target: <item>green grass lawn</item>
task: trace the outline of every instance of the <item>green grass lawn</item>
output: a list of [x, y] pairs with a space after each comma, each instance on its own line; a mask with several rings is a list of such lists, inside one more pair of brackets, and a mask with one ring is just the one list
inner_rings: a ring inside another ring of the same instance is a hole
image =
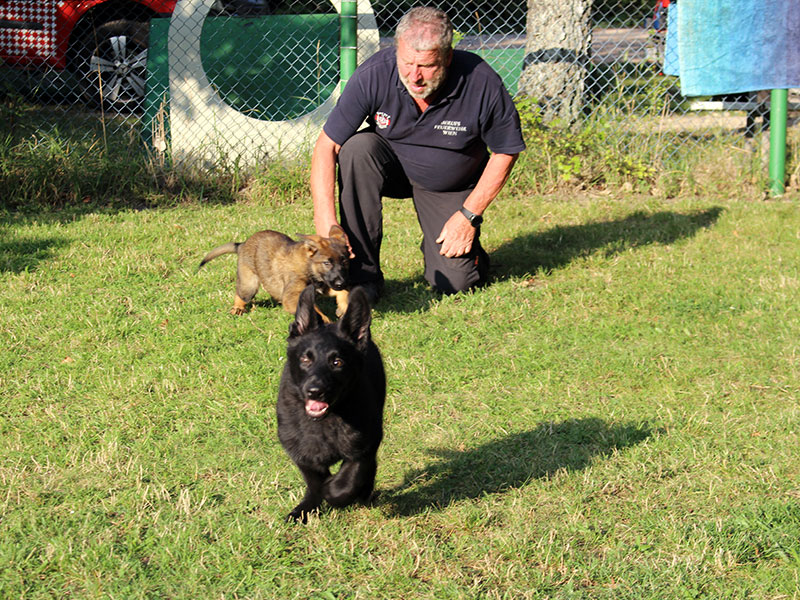
[[274, 407], [290, 316], [264, 295], [244, 317], [231, 317], [236, 258], [223, 257], [196, 271], [206, 250], [264, 228], [310, 233], [312, 212], [307, 205], [198, 204], [151, 210], [0, 215], [0, 595], [4, 598], [338, 599], [573, 598], [797, 598], [800, 578], [800, 293], [800, 215], [796, 201], [756, 201], [706, 197], [671, 200], [631, 196], [544, 197], [506, 194], [487, 212], [483, 238], [495, 261], [493, 285], [470, 294], [439, 298], [423, 282], [418, 227], [409, 201], [386, 201], [384, 251], [388, 293], [374, 312], [373, 335], [383, 353], [389, 382], [375, 504], [325, 512], [302, 527], [282, 521], [304, 492], [301, 477], [277, 442]]

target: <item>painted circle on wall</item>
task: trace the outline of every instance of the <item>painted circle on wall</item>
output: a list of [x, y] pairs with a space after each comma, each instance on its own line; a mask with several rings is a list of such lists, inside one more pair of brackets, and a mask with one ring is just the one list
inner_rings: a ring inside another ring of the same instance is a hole
[[[339, 81], [339, 16], [333, 5], [329, 4], [329, 12], [309, 14], [275, 14], [252, 16], [208, 16], [203, 23], [200, 49], [203, 68], [209, 81], [224, 102], [234, 109], [251, 117], [266, 120], [290, 120], [308, 113], [322, 105], [335, 91]], [[272, 6], [273, 11], [282, 9]]]

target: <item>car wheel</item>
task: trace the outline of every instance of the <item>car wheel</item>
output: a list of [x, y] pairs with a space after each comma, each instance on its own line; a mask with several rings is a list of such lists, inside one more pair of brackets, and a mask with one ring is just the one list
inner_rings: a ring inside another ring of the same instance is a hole
[[85, 97], [91, 102], [119, 110], [131, 110], [142, 106], [145, 94], [149, 23], [124, 20], [106, 22], [90, 31], [83, 41], [79, 70]]

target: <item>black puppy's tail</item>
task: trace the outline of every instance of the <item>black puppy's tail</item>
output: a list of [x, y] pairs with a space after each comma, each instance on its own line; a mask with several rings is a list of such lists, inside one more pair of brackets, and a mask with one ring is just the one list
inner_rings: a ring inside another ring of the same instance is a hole
[[198, 270], [204, 266], [208, 262], [224, 254], [233, 253], [238, 253], [238, 250], [242, 243], [233, 242], [229, 242], [213, 249], [203, 258], [198, 267]]

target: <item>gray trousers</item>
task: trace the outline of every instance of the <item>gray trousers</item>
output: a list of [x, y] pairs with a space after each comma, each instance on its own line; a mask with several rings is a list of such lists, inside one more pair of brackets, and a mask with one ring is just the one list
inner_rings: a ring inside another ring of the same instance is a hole
[[480, 229], [476, 234], [470, 253], [462, 257], [448, 258], [439, 254], [440, 246], [436, 241], [445, 223], [462, 205], [472, 189], [455, 192], [433, 192], [416, 185], [407, 178], [397, 157], [384, 139], [373, 132], [359, 132], [342, 144], [339, 154], [340, 221], [347, 234], [356, 257], [350, 261], [350, 279], [354, 285], [368, 283], [383, 284], [383, 274], [380, 265], [380, 253], [382, 238], [382, 197], [412, 198], [423, 235], [421, 247], [425, 261], [424, 278], [435, 288], [444, 293], [463, 291], [485, 283], [488, 275], [489, 257], [479, 243]]

